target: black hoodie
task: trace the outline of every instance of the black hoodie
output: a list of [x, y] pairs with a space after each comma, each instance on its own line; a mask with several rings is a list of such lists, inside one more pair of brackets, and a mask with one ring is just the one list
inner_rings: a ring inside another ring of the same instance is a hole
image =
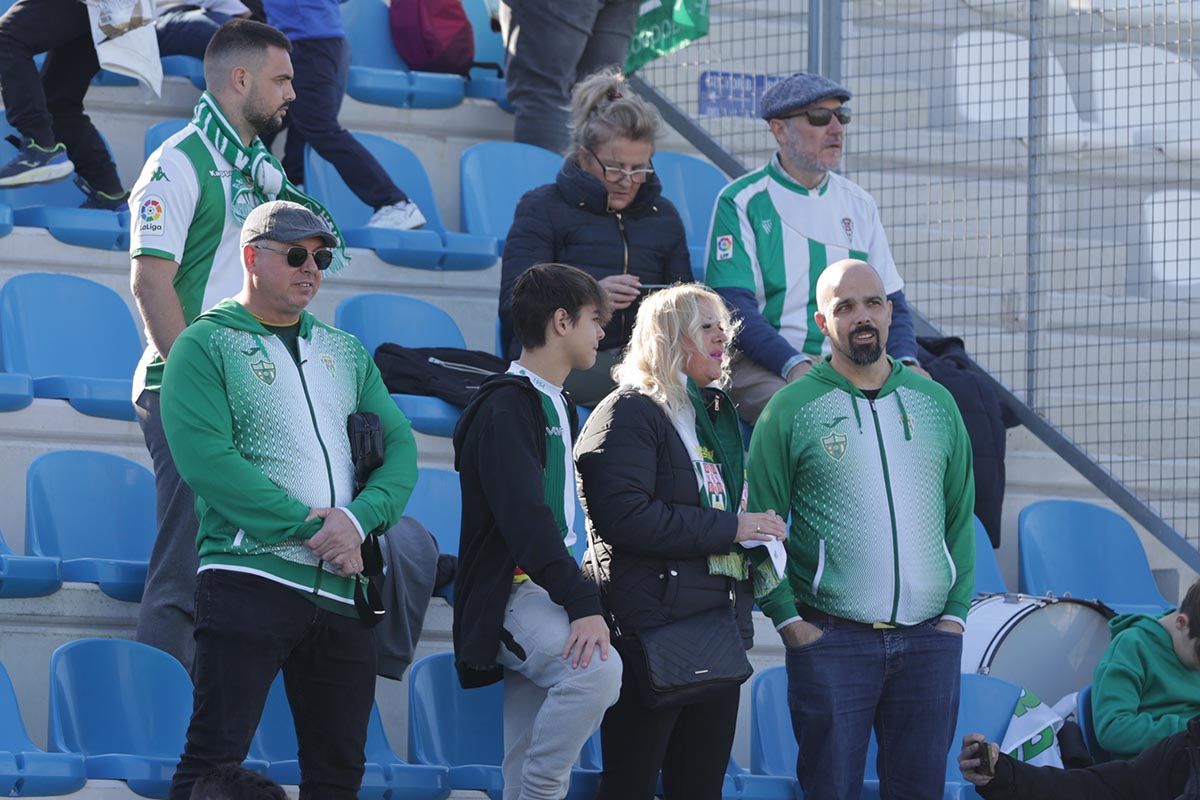
[[[565, 545], [552, 511], [544, 499], [543, 474], [546, 462], [546, 423], [539, 392], [526, 377], [502, 373], [485, 380], [463, 413], [454, 432], [455, 468], [459, 472], [462, 495], [462, 519], [455, 590], [453, 639], [460, 684], [467, 689], [500, 681], [504, 674], [497, 661], [504, 615], [515, 571], [518, 566], [566, 612], [570, 620], [602, 613], [596, 585], [585, 578]], [[572, 438], [578, 426], [577, 410], [567, 395]]]

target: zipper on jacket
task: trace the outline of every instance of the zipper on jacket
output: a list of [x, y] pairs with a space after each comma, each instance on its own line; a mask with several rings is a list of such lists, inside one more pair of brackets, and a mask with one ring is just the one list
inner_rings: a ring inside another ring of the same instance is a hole
[[[307, 363], [307, 359], [301, 359], [299, 363], [289, 358], [296, 366], [301, 382], [310, 416], [316, 437], [323, 454], [329, 485], [329, 508], [336, 506], [336, 497], [330, 457], [326, 446], [321, 436], [317, 419], [303, 371], [303, 364]], [[312, 590], [312, 594], [318, 594], [322, 579], [324, 559], [318, 561], [316, 579]]]
[[448, 362], [433, 356], [428, 356], [427, 361], [432, 364], [454, 370], [484, 375], [492, 375], [496, 373], [486, 369], [463, 364]]
[[894, 499], [891, 486], [886, 452], [877, 410], [874, 400], [868, 399], [869, 406], [873, 417], [883, 472], [891, 526], [893, 547], [894, 591], [892, 611], [889, 623], [895, 625], [897, 616], [900, 592], [900, 574], [898, 536]]
[[[625, 228], [623, 222], [623, 218], [621, 212], [613, 212], [617, 222], [622, 241], [623, 249], [623, 267], [622, 274], [629, 274], [629, 247]], [[621, 313], [621, 338], [626, 339], [626, 324], [627, 314]]]

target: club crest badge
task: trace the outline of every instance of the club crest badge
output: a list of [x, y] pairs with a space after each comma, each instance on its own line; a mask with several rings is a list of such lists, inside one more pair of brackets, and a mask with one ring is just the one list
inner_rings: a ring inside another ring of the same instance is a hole
[[848, 216], [840, 220], [848, 241], [852, 242], [854, 229], [853, 222]]
[[332, 377], [336, 375], [336, 365], [332, 355], [324, 354], [319, 358]]
[[276, 377], [276, 365], [271, 361], [264, 358], [252, 363], [250, 367], [253, 373], [260, 381], [269, 386], [272, 385]]
[[825, 452], [836, 461], [840, 461], [844, 456], [848, 447], [848, 439], [845, 434], [835, 433], [831, 433], [819, 439]]

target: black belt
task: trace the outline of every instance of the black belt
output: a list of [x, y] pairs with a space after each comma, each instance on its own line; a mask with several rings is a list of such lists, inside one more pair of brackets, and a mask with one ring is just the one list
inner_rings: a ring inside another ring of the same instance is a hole
[[867, 623], [831, 615], [812, 607], [797, 602], [796, 607], [798, 612], [805, 621], [816, 624], [832, 624], [837, 627], [845, 627], [869, 630], [888, 630], [906, 627], [883, 622]]

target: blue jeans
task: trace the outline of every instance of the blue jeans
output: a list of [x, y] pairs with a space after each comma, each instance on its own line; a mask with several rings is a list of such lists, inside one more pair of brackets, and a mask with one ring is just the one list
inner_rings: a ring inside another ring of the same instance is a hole
[[860, 796], [870, 735], [873, 726], [879, 746], [877, 762], [882, 798], [942, 798], [947, 755], [952, 742], [958, 710], [962, 637], [937, 630], [930, 622], [907, 628], [879, 630], [834, 619], [814, 623], [825, 631], [816, 641], [801, 647], [787, 649], [788, 701], [798, 747], [797, 776], [807, 800], [851, 800]]
[[179, 55], [191, 56], [202, 60], [209, 41], [218, 29], [232, 17], [228, 15], [196, 8], [185, 7], [168, 10], [162, 13], [156, 22], [156, 33], [160, 56]]

